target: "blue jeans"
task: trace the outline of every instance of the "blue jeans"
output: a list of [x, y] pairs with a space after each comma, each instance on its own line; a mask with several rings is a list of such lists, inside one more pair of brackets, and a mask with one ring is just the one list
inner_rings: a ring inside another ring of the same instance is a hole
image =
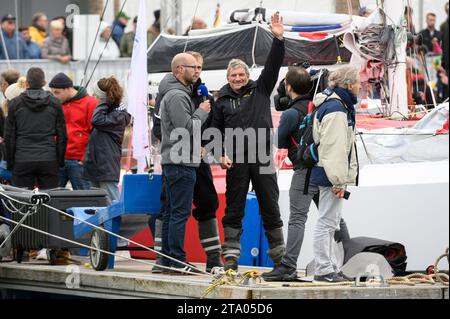
[[117, 182], [97, 182], [91, 181], [92, 186], [98, 188], [104, 189], [107, 193], [111, 201], [119, 201], [120, 199], [120, 195], [119, 191], [118, 184]]
[[[162, 167], [166, 186], [166, 211], [164, 215], [162, 242], [162, 251], [163, 253], [183, 262], [186, 262], [186, 255], [184, 249], [184, 244], [186, 224], [191, 212], [195, 185], [196, 181], [196, 168], [176, 165], [166, 165]], [[185, 267], [177, 262], [164, 260], [164, 264], [179, 268]]]
[[59, 173], [59, 187], [66, 187], [69, 180], [71, 184], [73, 189], [74, 190], [87, 190], [91, 187], [89, 181], [85, 180], [80, 176], [82, 176], [83, 166], [81, 161], [75, 160], [65, 160], [65, 168], [60, 168]]

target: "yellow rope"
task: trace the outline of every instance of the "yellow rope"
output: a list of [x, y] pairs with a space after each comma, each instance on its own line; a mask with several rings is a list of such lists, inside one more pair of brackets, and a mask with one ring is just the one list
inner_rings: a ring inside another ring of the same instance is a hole
[[[414, 286], [417, 284], [433, 284], [439, 283], [449, 286], [449, 275], [443, 273], [439, 273], [438, 268], [437, 269], [439, 263], [444, 257], [448, 257], [449, 249], [447, 248], [444, 254], [437, 259], [434, 265], [434, 274], [430, 275], [415, 273], [402, 277], [393, 277], [385, 280], [388, 285], [403, 285]], [[261, 277], [261, 273], [254, 271], [248, 271], [243, 273], [242, 275], [230, 269], [222, 274], [217, 278], [213, 280], [211, 284], [205, 291], [202, 298], [204, 298], [218, 287], [223, 286], [232, 286], [239, 287], [246, 286], [245, 283], [251, 280], [259, 281]], [[282, 287], [297, 288], [326, 287], [353, 286], [355, 282], [324, 283], [307, 282], [305, 283], [293, 283], [283, 284]], [[380, 282], [372, 280], [364, 284], [375, 284]]]
[[204, 294], [203, 294], [202, 298], [205, 298], [206, 296], [217, 288], [221, 286], [238, 286], [242, 285], [237, 281], [240, 276], [238, 273], [231, 269], [229, 269], [219, 277], [213, 280], [211, 285], [206, 289]]

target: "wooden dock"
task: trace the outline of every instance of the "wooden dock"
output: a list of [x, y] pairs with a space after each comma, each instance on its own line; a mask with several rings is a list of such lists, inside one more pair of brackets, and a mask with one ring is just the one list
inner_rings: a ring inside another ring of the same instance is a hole
[[[88, 260], [81, 260], [82, 265], [56, 266], [51, 266], [44, 262], [33, 262], [18, 264], [16, 262], [0, 263], [0, 288], [5, 289], [41, 292], [79, 297], [106, 298], [122, 298], [197, 299], [202, 298], [206, 290], [210, 285], [211, 279], [205, 276], [183, 275], [162, 275], [152, 274], [147, 266], [129, 261], [117, 261], [115, 269], [110, 271], [97, 272], [83, 264]], [[356, 287], [352, 286], [316, 287], [283, 287], [283, 283], [265, 283], [260, 286], [250, 287], [243, 287], [223, 286], [215, 289], [205, 298], [224, 299], [449, 299], [448, 286], [423, 284], [412, 286], [397, 285], [388, 287]], [[261, 272], [266, 269], [241, 267], [240, 271], [254, 269]]]

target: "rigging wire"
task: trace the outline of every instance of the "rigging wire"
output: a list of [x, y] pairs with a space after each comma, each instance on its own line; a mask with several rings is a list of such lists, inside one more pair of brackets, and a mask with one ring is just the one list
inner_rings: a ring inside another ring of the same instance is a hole
[[[97, 68], [103, 56], [104, 52], [105, 51], [112, 36], [114, 31], [117, 26], [117, 24], [114, 24], [111, 32], [100, 55], [93, 69], [90, 77], [85, 86], [86, 88], [88, 87]], [[118, 14], [120, 15], [123, 11], [124, 7], [127, 2], [127, 0], [124, 0], [124, 1]]]
[[[82, 219], [76, 217], [63, 211], [46, 204], [41, 205], [48, 208], [52, 211], [60, 214], [87, 225], [97, 230], [102, 231], [106, 233], [119, 239], [125, 240], [132, 244], [151, 252], [155, 253], [160, 256], [164, 257], [188, 267], [193, 268], [203, 275], [207, 275], [211, 276], [211, 274], [203, 271], [192, 265], [187, 264], [172, 257], [159, 252], [132, 240], [124, 237], [118, 234], [116, 234], [104, 228], [97, 226]], [[31, 204], [22, 202], [0, 191], [0, 196], [1, 196], [11, 201], [30, 206], [38, 206]], [[76, 243], [80, 245], [80, 243]]]
[[192, 20], [192, 23], [189, 30], [188, 29], [187, 37], [183, 52], [184, 54], [187, 50], [188, 45], [190, 38], [190, 33], [192, 30], [195, 20], [199, 6], [200, 0], [197, 0], [197, 3], [195, 8], [194, 13]]
[[83, 83], [87, 72], [88, 66], [90, 62], [93, 52], [95, 46], [97, 42], [98, 38], [99, 31], [101, 26], [101, 22], [103, 21], [104, 17], [109, 1], [110, 0], [106, 0], [106, 2], [101, 15], [100, 17], [100, 21], [95, 35], [87, 61], [86, 61], [82, 79], [80, 85], [81, 86], [83, 86]]

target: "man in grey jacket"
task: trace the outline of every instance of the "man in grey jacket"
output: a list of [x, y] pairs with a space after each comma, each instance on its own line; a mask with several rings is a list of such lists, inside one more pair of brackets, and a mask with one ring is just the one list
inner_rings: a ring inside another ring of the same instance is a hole
[[[192, 100], [192, 86], [199, 78], [202, 68], [201, 64], [190, 54], [183, 53], [174, 57], [172, 64], [172, 75], [164, 91], [159, 93], [165, 95], [161, 103], [161, 119], [162, 141], [161, 149], [163, 172], [166, 183], [166, 212], [164, 216], [162, 243], [162, 252], [182, 262], [186, 263], [186, 257], [184, 249], [185, 227], [192, 208], [193, 197], [196, 180], [196, 171], [200, 164], [201, 158], [201, 126], [208, 119], [208, 115], [211, 110], [211, 106], [209, 100], [202, 103], [197, 110]], [[193, 270], [176, 262], [165, 260], [163, 265], [188, 271]]]

